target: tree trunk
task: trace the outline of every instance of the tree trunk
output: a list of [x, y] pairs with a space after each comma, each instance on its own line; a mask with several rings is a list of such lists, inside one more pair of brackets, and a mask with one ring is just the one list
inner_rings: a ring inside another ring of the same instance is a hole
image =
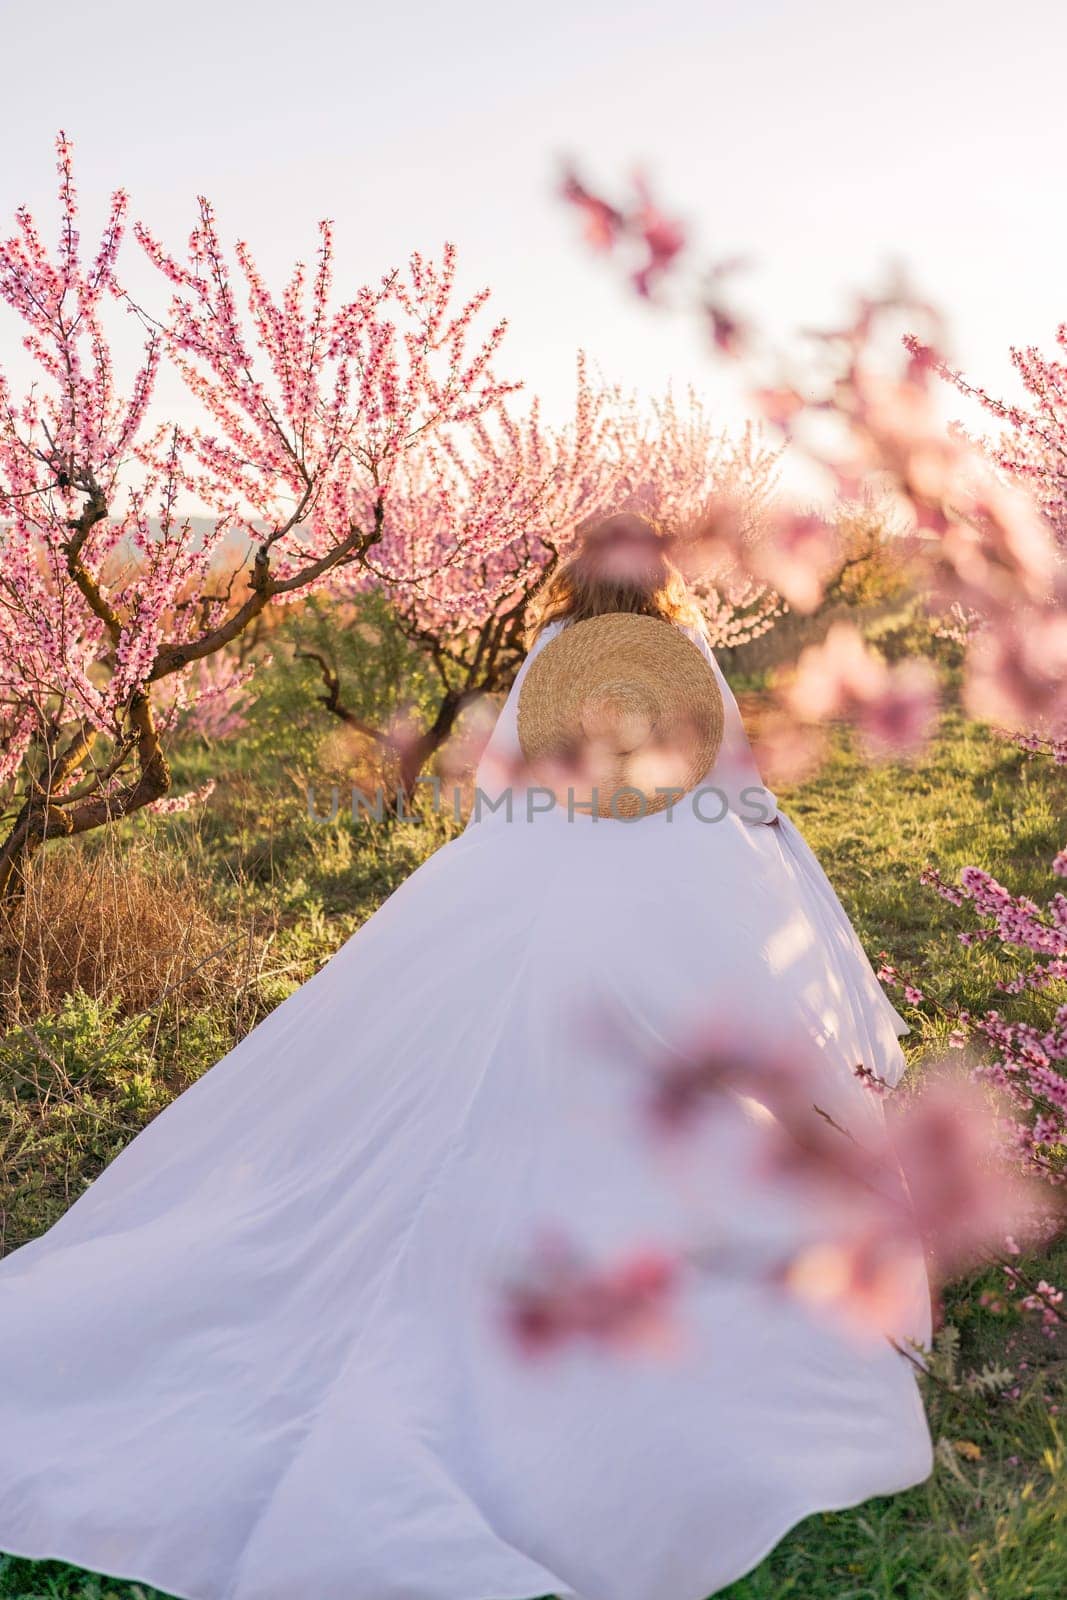
[[398, 790], [403, 803], [413, 799], [418, 778], [426, 764], [448, 740], [463, 709], [489, 689], [487, 685], [468, 686], [462, 689], [449, 688], [444, 693], [430, 726], [410, 740], [397, 741], [352, 712], [342, 701], [339, 674], [320, 651], [302, 647], [295, 650], [295, 658], [316, 662], [323, 677], [324, 693], [318, 698], [332, 715], [384, 747], [397, 752], [399, 769]]
[[59, 794], [62, 784], [80, 768], [92, 748], [93, 737], [80, 732], [57, 761], [46, 789], [35, 779], [7, 837], [0, 846], [0, 902], [15, 898], [24, 891], [26, 866], [49, 837], [70, 837], [122, 818], [165, 796], [171, 785], [171, 770], [160, 746], [148, 693], [140, 692], [132, 697], [128, 713], [129, 743], [124, 747], [127, 755], [131, 746], [136, 750], [138, 769], [136, 777], [110, 793], [103, 787], [113, 774], [110, 768], [94, 775], [84, 787]]
[[481, 689], [448, 690], [440, 703], [434, 720], [431, 726], [400, 750], [399, 789], [405, 800], [410, 800], [414, 794], [416, 783], [425, 765], [449, 739], [460, 714], [466, 705], [480, 696]]

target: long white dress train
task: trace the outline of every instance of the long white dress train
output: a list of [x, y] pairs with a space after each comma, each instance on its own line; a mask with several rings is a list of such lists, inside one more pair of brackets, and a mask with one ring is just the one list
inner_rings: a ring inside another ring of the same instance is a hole
[[[748, 823], [735, 811], [711, 826], [685, 806], [638, 821], [484, 816], [415, 872], [325, 967], [153, 1121], [48, 1232], [0, 1262], [0, 1551], [61, 1559], [198, 1600], [701, 1600], [747, 1571], [803, 1516], [912, 1486], [930, 1472], [930, 1440], [911, 1365], [883, 1340], [860, 1344], [754, 1275], [695, 1270], [679, 1285], [678, 1346], [664, 1352], [574, 1345], [532, 1362], [502, 1332], [500, 1292], [545, 1227], [560, 1227], [595, 1261], [613, 1261], [633, 1247], [717, 1240], [755, 1259], [804, 1235], [795, 1201], [753, 1177], [754, 1122], [742, 1103], [723, 1102], [668, 1160], [640, 1120], [641, 1075], [617, 1055], [618, 1026], [648, 1056], [713, 1014], [745, 1017], [820, 1047], [813, 1096], [851, 1127], [882, 1112], [852, 1074], [858, 1061], [895, 1083], [904, 1025], [883, 994], [831, 887], [793, 825]], [[515, 749], [515, 685], [478, 773], [490, 792]], [[721, 773], [757, 783], [734, 699], [724, 684], [728, 712]], [[920, 1263], [913, 1310], [894, 1334], [926, 1341], [930, 1310]]]

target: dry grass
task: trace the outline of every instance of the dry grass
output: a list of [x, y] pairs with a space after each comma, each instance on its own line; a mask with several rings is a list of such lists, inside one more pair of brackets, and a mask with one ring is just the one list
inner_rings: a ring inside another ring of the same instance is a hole
[[64, 843], [40, 853], [31, 866], [23, 897], [0, 911], [0, 1022], [9, 1028], [55, 1009], [65, 997], [80, 991], [95, 999], [116, 1000], [121, 1011], [130, 1014], [158, 1004], [166, 995], [179, 994], [184, 1005], [207, 1004], [234, 990], [238, 969], [247, 963], [249, 938], [230, 923], [220, 921], [185, 863], [146, 840], [119, 842], [109, 838], [91, 848], [82, 843]]
[[44, 1231], [64, 1212], [138, 1131], [251, 1028], [266, 1007], [261, 993], [273, 927], [238, 910], [223, 918], [188, 864], [155, 834], [56, 843], [33, 861], [22, 899], [0, 909], [0, 1255]]

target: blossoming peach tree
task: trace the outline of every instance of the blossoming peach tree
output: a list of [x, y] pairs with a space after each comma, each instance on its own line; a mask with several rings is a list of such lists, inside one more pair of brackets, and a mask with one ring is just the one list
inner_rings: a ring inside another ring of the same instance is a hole
[[[322, 224], [314, 274], [298, 264], [280, 296], [271, 295], [247, 246], [236, 246], [236, 273], [224, 253], [210, 204], [202, 199], [185, 257], [172, 255], [141, 225], [133, 232], [173, 291], [169, 313], [158, 319], [132, 304], [118, 275], [129, 201], [117, 191], [96, 253], [83, 254], [69, 142], [58, 140], [61, 224], [58, 246], [50, 252], [25, 208], [0, 249], [0, 295], [21, 322], [36, 376], [21, 399], [0, 373], [0, 778], [8, 793], [8, 827], [0, 848], [0, 893], [16, 890], [27, 860], [47, 837], [84, 833], [150, 806], [174, 805], [159, 708], [181, 709], [195, 685], [188, 672], [239, 639], [266, 607], [309, 593], [344, 566], [364, 564], [385, 540], [390, 581], [422, 585], [436, 564], [488, 551], [502, 532], [491, 514], [448, 528], [445, 548], [406, 548], [390, 526], [391, 500], [413, 450], [447, 452], [516, 386], [498, 381], [492, 369], [504, 324], [475, 331], [487, 295], [456, 303], [453, 250], [434, 263], [414, 254], [407, 267], [335, 306], [331, 302], [333, 251], [329, 224]], [[155, 419], [150, 408], [164, 361], [179, 373], [202, 418], [189, 427]], [[119, 381], [106, 314], [126, 308], [144, 329], [140, 363], [126, 385]], [[206, 532], [179, 507], [191, 500], [208, 509]]]
[[[777, 454], [750, 432], [733, 440], [716, 427], [699, 397], [666, 398], [645, 408], [617, 392], [592, 386], [580, 358], [574, 409], [568, 425], [553, 428], [543, 421], [536, 401], [520, 419], [499, 408], [472, 424], [460, 445], [438, 440], [408, 455], [394, 483], [387, 526], [379, 543], [360, 565], [338, 571], [329, 588], [336, 599], [376, 585], [391, 595], [393, 619], [406, 639], [426, 655], [437, 679], [436, 709], [423, 727], [401, 717], [386, 731], [361, 723], [345, 705], [337, 667], [324, 649], [304, 651], [322, 671], [328, 709], [398, 753], [402, 789], [408, 794], [425, 763], [451, 739], [464, 708], [510, 688], [524, 654], [524, 629], [530, 599], [573, 548], [586, 521], [622, 508], [638, 507], [668, 530], [729, 501], [747, 544], [757, 543], [774, 488]], [[738, 573], [732, 560], [701, 571], [695, 586], [713, 642], [722, 646], [744, 643], [766, 631], [781, 613], [782, 603], [767, 584]], [[474, 528], [479, 520], [492, 523], [494, 538], [458, 541], [454, 530]]]
[[[1001, 400], [951, 366], [935, 352], [928, 352], [939, 374], [961, 394], [974, 401], [1003, 426], [998, 439], [984, 442], [983, 447], [1002, 471], [1030, 488], [1062, 544], [1067, 545], [1067, 371], [1062, 356], [1047, 356], [1035, 347], [1012, 347], [1010, 357], [1027, 399], [1022, 403]], [[1061, 324], [1055, 336], [1061, 351], [1067, 350], [1067, 324]]]

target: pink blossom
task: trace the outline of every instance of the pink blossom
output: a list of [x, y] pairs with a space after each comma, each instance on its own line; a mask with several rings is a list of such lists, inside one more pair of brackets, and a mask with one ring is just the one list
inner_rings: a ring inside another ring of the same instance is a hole
[[572, 171], [565, 175], [561, 188], [563, 198], [582, 212], [585, 219], [585, 235], [588, 243], [596, 250], [608, 250], [614, 245], [626, 224], [625, 216], [616, 208], [586, 188]]
[[575, 1341], [590, 1340], [598, 1344], [625, 1349], [645, 1345], [662, 1346], [671, 1331], [667, 1316], [669, 1299], [677, 1282], [678, 1262], [660, 1250], [638, 1250], [619, 1260], [603, 1265], [588, 1261], [563, 1239], [555, 1236], [536, 1251], [526, 1275], [515, 1280], [505, 1291], [504, 1307], [507, 1324], [520, 1349], [529, 1356], [539, 1356]]
[[[251, 627], [265, 607], [309, 593], [349, 567], [369, 571], [374, 550], [385, 563], [375, 582], [423, 587], [449, 565], [486, 558], [515, 537], [537, 494], [537, 481], [484, 471], [467, 497], [468, 516], [440, 522], [436, 544], [386, 537], [406, 484], [458, 484], [469, 440], [517, 387], [494, 372], [505, 323], [482, 323], [488, 291], [457, 299], [453, 247], [432, 260], [419, 255], [338, 305], [333, 298], [333, 233], [322, 222], [312, 268], [298, 262], [279, 292], [269, 287], [247, 243], [226, 251], [212, 205], [202, 196], [185, 257], [172, 253], [140, 223], [133, 233], [173, 294], [169, 314], [161, 317], [132, 304], [118, 277], [128, 200], [116, 191], [100, 245], [90, 261], [82, 257], [69, 142], [59, 137], [61, 233], [52, 257], [24, 208], [0, 250], [0, 299], [21, 323], [38, 379], [21, 401], [0, 371], [0, 538], [9, 599], [0, 599], [0, 780], [16, 778], [33, 735], [48, 727], [43, 769], [58, 774], [48, 800], [78, 832], [147, 805], [172, 808], [161, 741], [182, 715], [218, 732], [229, 726], [253, 657], [224, 691], [225, 668], [204, 665]], [[116, 371], [103, 314], [110, 304], [133, 314], [145, 331], [142, 360], [124, 383]], [[163, 361], [184, 384], [196, 422], [146, 421]], [[0, 865], [0, 879], [37, 841], [30, 809], [17, 824]], [[197, 530], [178, 510], [183, 498], [207, 506], [212, 516]], [[116, 758], [88, 759], [96, 739], [108, 740]], [[455, 489], [443, 512], [460, 510]]]
[[857, 629], [850, 623], [834, 623], [823, 645], [809, 646], [802, 652], [787, 700], [794, 713], [806, 721], [817, 722], [836, 716], [849, 716], [858, 724], [870, 754], [875, 757], [917, 750], [928, 736], [938, 705], [937, 677], [929, 663], [915, 658], [889, 666], [866, 645]]

